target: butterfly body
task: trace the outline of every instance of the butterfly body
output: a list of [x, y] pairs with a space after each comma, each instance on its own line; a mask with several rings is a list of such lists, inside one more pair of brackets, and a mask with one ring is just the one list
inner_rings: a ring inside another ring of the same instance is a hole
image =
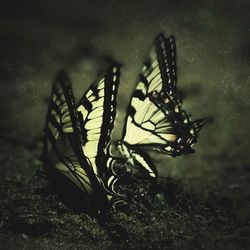
[[[132, 147], [134, 146], [130, 145], [124, 141], [120, 141], [116, 143], [116, 146], [122, 158], [126, 163], [129, 167], [127, 170], [129, 172], [140, 172], [146, 176], [146, 172], [151, 177], [155, 177], [157, 176], [157, 172], [149, 156], [142, 151], [139, 150]], [[135, 166], [139, 166], [139, 169], [136, 169]]]

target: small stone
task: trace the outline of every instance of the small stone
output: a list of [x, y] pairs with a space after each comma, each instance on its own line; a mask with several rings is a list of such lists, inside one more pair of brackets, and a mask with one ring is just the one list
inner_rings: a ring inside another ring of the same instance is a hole
[[28, 236], [27, 235], [23, 233], [22, 236], [24, 239], [28, 239]]

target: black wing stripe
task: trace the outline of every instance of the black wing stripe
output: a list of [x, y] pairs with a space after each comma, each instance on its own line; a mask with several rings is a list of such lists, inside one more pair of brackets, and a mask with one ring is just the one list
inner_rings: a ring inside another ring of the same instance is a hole
[[[101, 133], [100, 140], [98, 146], [98, 152], [102, 152], [104, 148], [105, 150], [102, 154], [102, 155], [107, 154], [107, 150], [106, 150], [109, 143], [110, 142], [111, 132], [114, 126], [114, 122], [116, 114], [116, 99], [118, 88], [120, 76], [120, 68], [117, 64], [108, 71], [105, 77], [105, 82], [107, 82], [107, 84], [105, 88], [104, 111], [103, 116], [103, 121], [101, 129]], [[102, 170], [104, 174], [106, 170]], [[101, 157], [101, 154], [97, 155]]]
[[161, 34], [156, 38], [155, 46], [156, 48], [157, 58], [159, 62], [160, 69], [163, 82], [163, 90], [167, 92], [170, 96], [176, 97], [176, 82], [177, 78], [176, 69], [176, 50], [174, 37], [171, 37], [167, 39]]

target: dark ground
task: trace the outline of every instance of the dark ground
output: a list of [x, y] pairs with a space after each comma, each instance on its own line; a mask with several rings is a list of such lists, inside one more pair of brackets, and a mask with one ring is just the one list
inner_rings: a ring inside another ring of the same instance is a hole
[[[250, 119], [248, 114], [250, 106], [249, 97], [250, 90], [249, 79], [249, 1], [200, 1], [196, 0], [180, 1], [122, 1], [90, 2], [77, 0], [73, 2], [55, 1], [46, 4], [41, 1], [0, 1], [0, 102], [1, 121], [0, 188], [0, 249], [113, 249], [223, 249], [250, 249], [250, 190], [249, 131]], [[178, 86], [185, 95], [184, 108], [196, 118], [212, 115], [215, 122], [206, 126], [202, 131], [194, 154], [171, 159], [159, 154], [152, 155], [161, 175], [166, 177], [161, 179], [154, 185], [136, 178], [131, 178], [131, 184], [126, 189], [136, 202], [125, 210], [111, 216], [106, 226], [100, 227], [96, 221], [84, 214], [76, 214], [62, 204], [56, 197], [38, 192], [36, 179], [28, 185], [33, 173], [40, 165], [41, 139], [52, 81], [57, 71], [62, 68], [67, 70], [71, 76], [77, 100], [104, 67], [103, 57], [110, 56], [123, 63], [121, 81], [118, 97], [118, 114], [112, 140], [120, 139], [126, 108], [135, 85], [135, 80], [154, 37], [158, 32], [163, 32], [166, 36], [174, 34], [177, 44]]]

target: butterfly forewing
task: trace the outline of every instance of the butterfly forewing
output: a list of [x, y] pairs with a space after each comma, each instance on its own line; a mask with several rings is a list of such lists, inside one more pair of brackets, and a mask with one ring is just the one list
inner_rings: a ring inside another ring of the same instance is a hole
[[101, 79], [97, 85], [93, 84], [80, 101], [77, 110], [79, 114], [82, 131], [83, 143], [82, 148], [86, 157], [89, 159], [93, 167], [94, 173], [103, 180], [105, 186], [115, 192], [113, 186], [116, 179], [109, 163], [112, 158], [109, 153], [108, 146], [109, 146], [111, 133], [114, 126], [114, 122], [116, 113], [116, 98], [119, 82], [120, 71], [119, 66], [116, 64], [111, 67]]

